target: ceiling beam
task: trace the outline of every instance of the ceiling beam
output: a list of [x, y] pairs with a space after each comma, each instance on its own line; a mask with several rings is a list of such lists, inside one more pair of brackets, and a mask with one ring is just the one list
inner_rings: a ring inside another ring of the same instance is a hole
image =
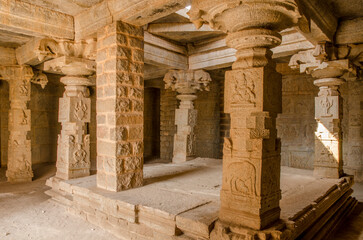
[[[218, 39], [212, 42], [209, 40], [204, 43], [203, 42], [196, 45], [190, 49], [189, 64], [189, 69], [204, 69], [209, 70], [231, 66], [236, 59], [235, 54], [236, 54], [236, 50], [228, 47], [225, 42], [225, 39]], [[288, 29], [280, 33], [282, 36], [282, 44], [272, 49], [274, 59], [286, 57], [290, 56], [298, 52], [314, 48], [314, 45], [307, 40], [301, 33], [294, 29]]]
[[357, 18], [350, 20], [341, 21], [338, 28], [336, 35], [336, 39], [335, 43], [338, 44], [352, 44], [363, 43], [363, 17], [359, 18]]
[[6, 31], [29, 36], [42, 37], [46, 36], [50, 37], [68, 39], [74, 39], [74, 30], [73, 17], [59, 12], [54, 11], [28, 3], [23, 2], [20, 0], [14, 1], [4, 0], [0, 0], [0, 30], [4, 30]]
[[338, 24], [338, 20], [333, 13], [333, 9], [331, 7], [326, 1], [318, 0], [296, 0], [299, 6], [299, 10], [303, 13], [308, 20], [309, 18], [310, 32], [302, 31], [301, 32], [307, 39], [315, 45], [319, 42], [324, 41], [328, 41], [333, 42], [335, 33], [337, 29]]
[[84, 39], [90, 36], [94, 36], [100, 28], [119, 20], [138, 26], [142, 26], [146, 24], [184, 8], [190, 4], [191, 0], [141, 0], [137, 1], [131, 0], [105, 0], [105, 1], [92, 7], [89, 9], [75, 16], [75, 25], [76, 39]]

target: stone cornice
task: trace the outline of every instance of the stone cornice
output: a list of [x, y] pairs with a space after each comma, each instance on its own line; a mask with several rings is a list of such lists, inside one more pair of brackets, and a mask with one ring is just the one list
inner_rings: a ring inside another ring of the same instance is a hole
[[73, 39], [74, 37], [74, 24], [73, 17], [62, 13], [45, 8], [18, 0], [16, 1], [0, 0], [0, 29], [13, 32], [20, 34], [39, 37], [46, 36], [58, 38]]

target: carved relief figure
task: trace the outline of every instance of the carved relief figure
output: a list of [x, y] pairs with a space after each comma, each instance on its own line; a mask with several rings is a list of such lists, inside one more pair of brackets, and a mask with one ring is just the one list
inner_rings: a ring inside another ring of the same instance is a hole
[[27, 125], [28, 123], [28, 118], [24, 110], [22, 112], [23, 117], [22, 115], [22, 118], [21, 125]]
[[29, 92], [28, 82], [25, 80], [24, 79], [22, 83], [19, 87], [19, 91], [20, 95], [24, 96], [28, 96]]
[[250, 162], [246, 161], [245, 161], [241, 163], [234, 163], [230, 164], [228, 168], [229, 176], [229, 180], [228, 180], [232, 194], [236, 195], [249, 196], [256, 196], [256, 168]]
[[85, 150], [82, 148], [82, 144], [77, 143], [76, 145], [76, 149], [73, 154], [73, 157], [75, 161], [73, 168], [75, 166], [80, 166], [78, 165], [82, 164], [86, 163], [85, 159], [86, 159], [87, 154]]
[[322, 116], [329, 117], [333, 115], [329, 114], [330, 110], [330, 109], [333, 105], [333, 101], [330, 101], [328, 97], [326, 97], [320, 100], [320, 106], [322, 107], [324, 115]]
[[255, 104], [256, 99], [255, 90], [255, 85], [252, 79], [250, 78], [246, 78], [245, 74], [243, 74], [244, 78], [243, 83], [241, 83], [238, 81], [234, 81], [233, 89], [232, 94], [232, 104], [241, 104], [246, 103]]
[[85, 118], [87, 111], [87, 106], [82, 100], [81, 98], [76, 104], [75, 107], [74, 116], [77, 120], [81, 121]]

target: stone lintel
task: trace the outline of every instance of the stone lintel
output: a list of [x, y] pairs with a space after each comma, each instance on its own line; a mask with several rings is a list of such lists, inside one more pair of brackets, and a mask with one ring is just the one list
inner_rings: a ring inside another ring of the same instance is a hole
[[359, 17], [361, 18], [356, 18], [354, 19], [341, 21], [338, 27], [336, 34], [336, 44], [347, 44], [362, 43], [363, 41], [363, 17]]
[[328, 41], [333, 42], [336, 30], [338, 25], [338, 21], [337, 17], [335, 17], [331, 8], [327, 2], [318, 0], [304, 0], [299, 2], [299, 9], [305, 16], [308, 20], [308, 29], [299, 28], [305, 30], [300, 32], [312, 43], [316, 44], [322, 41]]
[[0, 0], [0, 29], [7, 31], [30, 36], [46, 36], [58, 38], [70, 39], [74, 39], [74, 30], [73, 17], [62, 13], [21, 1], [20, 0], [16, 1]]
[[[83, 39], [96, 34], [98, 30], [115, 21], [119, 21], [120, 20], [137, 26], [141, 26], [160, 18], [168, 15], [186, 7], [190, 2], [190, 0], [144, 0], [136, 2], [131, 0], [125, 1], [108, 0], [96, 5], [85, 11], [75, 16], [75, 25], [76, 39]], [[104, 14], [99, 14], [100, 11]]]
[[185, 32], [189, 33], [196, 32], [221, 32], [219, 31], [214, 30], [208, 25], [204, 25], [199, 29], [197, 29], [193, 23], [153, 23], [148, 25], [148, 32], [158, 34], [158, 33], [177, 32]]

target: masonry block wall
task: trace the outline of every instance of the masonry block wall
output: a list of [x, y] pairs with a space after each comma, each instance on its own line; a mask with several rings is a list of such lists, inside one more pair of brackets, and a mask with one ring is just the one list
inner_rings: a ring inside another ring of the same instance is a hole
[[58, 102], [64, 91], [64, 87], [59, 81], [60, 75], [47, 74], [48, 82], [47, 86], [43, 89], [38, 85], [32, 84], [31, 89], [31, 99], [29, 103], [31, 112], [31, 136], [32, 164], [51, 162], [56, 162], [57, 156], [57, 137], [60, 130], [60, 125], [58, 122]]
[[160, 133], [160, 158], [165, 160], [169, 160], [171, 161], [173, 157], [173, 153], [174, 135], [176, 131], [175, 120], [175, 110], [178, 106], [178, 102], [176, 98], [176, 92], [162, 88], [160, 98]]
[[349, 81], [341, 86], [341, 92], [343, 100], [343, 118], [342, 122], [343, 140], [343, 168], [345, 173], [350, 174], [355, 176], [355, 181], [359, 182], [363, 182], [363, 85], [362, 81]]
[[1, 165], [0, 167], [4, 167], [7, 165], [8, 153], [8, 140], [9, 136], [8, 125], [8, 117], [10, 105], [9, 96], [9, 85], [7, 81], [0, 81], [0, 161]]
[[314, 133], [316, 126], [316, 121], [314, 115], [314, 100], [318, 92], [318, 88], [313, 83], [313, 78], [309, 75], [296, 73], [295, 72], [288, 75], [283, 75], [282, 84], [282, 89], [283, 93], [282, 98], [282, 114], [278, 114], [277, 122], [278, 136], [281, 140], [282, 145], [281, 150], [281, 164], [285, 166], [307, 169], [313, 169], [314, 157]]
[[87, 87], [90, 89], [91, 109], [91, 121], [89, 124], [90, 144], [90, 158], [91, 164], [90, 173], [94, 175], [97, 171], [97, 131], [96, 110], [96, 98], [97, 94], [95, 85], [91, 87]]
[[211, 76], [212, 80], [210, 84], [210, 91], [202, 91], [197, 93], [198, 98], [195, 101], [195, 108], [198, 112], [197, 119], [197, 123], [195, 127], [196, 141], [196, 157], [219, 158], [219, 121], [220, 114], [219, 103], [220, 99], [219, 96], [220, 92], [218, 79], [214, 79], [212, 74]]
[[143, 110], [144, 104], [143, 100], [144, 96], [143, 89], [143, 67], [144, 63], [143, 40], [143, 29], [121, 22], [116, 22], [105, 27], [98, 32], [97, 51], [97, 104], [96, 108], [97, 116], [97, 186], [104, 189], [112, 191], [119, 191], [143, 185]]

